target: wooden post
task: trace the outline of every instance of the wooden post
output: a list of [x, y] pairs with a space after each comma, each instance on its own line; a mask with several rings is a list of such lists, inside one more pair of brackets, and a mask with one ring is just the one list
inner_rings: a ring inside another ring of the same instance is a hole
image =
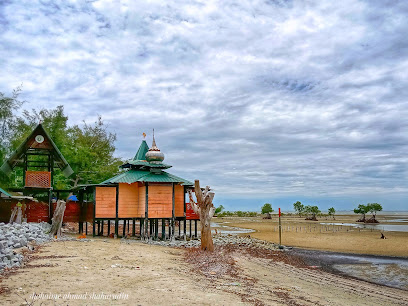
[[195, 221], [195, 238], [197, 239], [198, 238], [197, 225], [197, 220], [193, 220]]
[[165, 226], [165, 219], [162, 219], [161, 223], [162, 221], [162, 240], [165, 240], [166, 239]]
[[155, 240], [159, 239], [158, 238], [159, 223], [159, 219], [155, 219]]
[[136, 222], [135, 218], [133, 218], [132, 229], [132, 236], [135, 236], [135, 222]]
[[191, 240], [192, 236], [192, 220], [188, 220], [190, 221], [189, 224], [190, 235], [189, 235]]
[[143, 218], [139, 219], [139, 228], [140, 226], [139, 230], [139, 234], [141, 239], [143, 238], [143, 234], [144, 230], [143, 225], [143, 219], [141, 219]]
[[88, 223], [89, 222], [85, 221], [86, 233], [87, 236], [88, 234]]
[[175, 185], [176, 184], [172, 183], [172, 237], [170, 238], [174, 239], [175, 233]]
[[94, 199], [92, 200], [94, 200], [93, 213], [93, 237], [95, 237], [95, 223], [96, 207], [97, 203], [96, 202], [96, 187], [94, 187], [93, 190]]
[[116, 187], [116, 199], [115, 218], [115, 237], [118, 237], [119, 235], [119, 218], [118, 214], [119, 196], [119, 183]]
[[123, 233], [122, 237], [125, 237], [126, 235], [126, 219], [123, 219]]
[[148, 184], [146, 181], [145, 186], [146, 190], [145, 195], [145, 238], [147, 239], [149, 238], [148, 227]]
[[281, 246], [281, 233], [282, 229], [281, 222], [281, 210], [279, 207], [279, 246]]
[[101, 234], [103, 237], [104, 233], [104, 221], [102, 218], [101, 223]]
[[110, 218], [108, 221], [108, 225], [107, 234], [109, 238], [110, 235]]

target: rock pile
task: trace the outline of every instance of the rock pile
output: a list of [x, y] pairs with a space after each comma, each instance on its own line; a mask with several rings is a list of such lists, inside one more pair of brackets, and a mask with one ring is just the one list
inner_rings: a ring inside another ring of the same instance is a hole
[[[284, 249], [282, 250], [290, 249], [289, 247], [281, 246], [277, 244], [253, 238], [249, 236], [244, 236], [244, 237], [233, 235], [219, 235], [212, 238], [215, 246], [236, 245], [241, 247], [262, 248], [262, 249], [275, 250]], [[201, 244], [200, 240], [194, 240], [186, 241], [182, 240], [166, 241], [161, 241], [149, 240], [147, 243], [151, 244], [172, 247], [183, 247], [188, 248], [195, 247], [199, 247]], [[135, 241], [137, 240], [122, 239], [122, 242], [127, 243]]]
[[16, 253], [13, 249], [29, 246], [29, 243], [40, 244], [51, 239], [47, 233], [50, 229], [50, 224], [43, 222], [41, 223], [33, 223], [11, 224], [0, 223], [0, 271], [6, 268], [12, 268], [20, 266], [23, 260], [23, 255]]

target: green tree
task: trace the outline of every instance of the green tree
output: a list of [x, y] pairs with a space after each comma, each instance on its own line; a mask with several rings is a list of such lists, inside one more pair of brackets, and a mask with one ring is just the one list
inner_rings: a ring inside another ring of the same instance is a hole
[[215, 214], [217, 214], [221, 213], [224, 209], [223, 205], [221, 205], [217, 207], [215, 211]]
[[271, 214], [269, 213], [273, 212], [272, 205], [269, 203], [265, 203], [262, 207], [261, 211], [263, 215], [264, 214]]
[[365, 215], [369, 212], [369, 208], [368, 206], [363, 204], [359, 204], [357, 208], [355, 210], [354, 208], [354, 213], [359, 214], [363, 215], [362, 216], [357, 222], [366, 222], [366, 218]]
[[330, 217], [331, 215], [333, 218], [334, 219], [335, 219], [334, 215], [335, 215], [336, 210], [332, 207], [328, 209], [328, 213]]
[[305, 209], [304, 205], [299, 201], [295, 202], [293, 205], [294, 209], [299, 215], [300, 218]]
[[317, 221], [316, 215], [320, 213], [321, 212], [318, 207], [319, 206], [314, 206], [308, 205], [304, 207], [304, 212], [305, 212], [307, 216], [306, 220], [312, 220]]
[[367, 206], [368, 212], [370, 212], [372, 215], [372, 219], [375, 220], [376, 220], [376, 214], [378, 211], [382, 211], [382, 205], [377, 203], [369, 203], [365, 206]]
[[48, 109], [24, 111], [22, 117], [16, 119], [16, 123], [13, 129], [14, 137], [11, 142], [12, 148], [15, 149], [31, 132], [36, 125], [41, 122], [59, 149], [73, 169], [74, 173], [71, 177], [67, 179], [57, 170], [55, 174], [55, 188], [62, 189], [68, 189], [79, 184], [94, 183], [98, 183], [113, 176], [119, 172], [119, 166], [123, 162], [118, 158], [114, 157], [116, 135], [112, 133], [108, 132], [100, 116], [93, 124], [84, 123], [81, 125], [68, 126], [68, 117], [65, 115], [63, 106], [59, 106], [54, 109]]
[[[13, 135], [13, 129], [16, 120], [15, 113], [22, 105], [25, 101], [20, 101], [18, 98], [21, 91], [21, 86], [12, 91], [11, 96], [7, 96], [3, 93], [0, 92], [0, 166], [5, 160], [7, 155], [12, 152], [10, 145], [10, 141]], [[9, 178], [0, 171], [0, 186], [5, 188], [9, 186], [11, 182], [10, 178]]]
[[69, 144], [70, 150], [67, 150], [67, 155], [66, 157], [74, 172], [71, 178], [71, 185], [76, 186], [81, 183], [83, 184], [90, 183], [98, 183], [111, 177], [119, 172], [119, 167], [123, 162], [121, 159], [114, 157], [115, 148], [114, 143], [116, 140], [116, 134], [108, 132], [100, 116], [97, 121], [90, 125], [84, 122], [83, 127], [75, 126], [69, 129], [68, 133], [70, 142]]

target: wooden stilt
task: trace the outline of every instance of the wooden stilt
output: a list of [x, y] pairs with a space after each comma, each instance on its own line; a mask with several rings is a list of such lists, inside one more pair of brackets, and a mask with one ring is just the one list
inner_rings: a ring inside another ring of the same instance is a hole
[[86, 231], [86, 235], [88, 235], [88, 222], [85, 222]]
[[125, 237], [126, 235], [126, 219], [124, 219], [123, 222], [123, 233], [122, 237]]
[[179, 237], [181, 237], [181, 222], [179, 219], [178, 223], [179, 233]]
[[93, 223], [93, 237], [95, 237], [95, 233], [96, 231], [95, 226], [96, 228], [96, 222], [94, 218]]
[[197, 239], [198, 238], [197, 229], [197, 220], [193, 220], [195, 221], [195, 238]]
[[98, 228], [97, 230], [97, 234], [99, 237], [100, 233], [100, 220], [98, 220], [97, 223]]
[[192, 221], [191, 219], [189, 223], [191, 223], [189, 225], [190, 235], [189, 236], [191, 240], [192, 236]]
[[141, 240], [143, 237], [143, 219], [139, 219], [139, 224], [140, 222], [139, 227], [140, 227], [139, 229], [139, 233]]
[[135, 236], [135, 222], [136, 222], [135, 218], [133, 218], [132, 229], [132, 236]]
[[159, 219], [156, 219], [155, 222], [155, 240], [159, 239], [158, 238], [159, 223]]
[[107, 234], [109, 238], [110, 232], [110, 220], [108, 220], [108, 225]]
[[164, 240], [166, 239], [165, 226], [165, 219], [163, 219], [161, 220], [162, 226], [162, 235], [161, 239]]
[[103, 237], [104, 231], [104, 220], [101, 220], [101, 234]]
[[186, 221], [188, 220], [184, 219], [183, 222], [184, 227], [183, 234], [183, 238], [186, 239]]
[[127, 232], [129, 235], [130, 231], [130, 220], [128, 220], [127, 227]]

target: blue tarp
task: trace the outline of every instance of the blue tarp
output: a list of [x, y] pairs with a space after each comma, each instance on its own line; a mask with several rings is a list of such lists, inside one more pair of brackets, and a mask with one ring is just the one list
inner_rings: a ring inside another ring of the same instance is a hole
[[68, 197], [68, 200], [71, 201], [78, 201], [77, 196], [76, 195], [72, 195]]

